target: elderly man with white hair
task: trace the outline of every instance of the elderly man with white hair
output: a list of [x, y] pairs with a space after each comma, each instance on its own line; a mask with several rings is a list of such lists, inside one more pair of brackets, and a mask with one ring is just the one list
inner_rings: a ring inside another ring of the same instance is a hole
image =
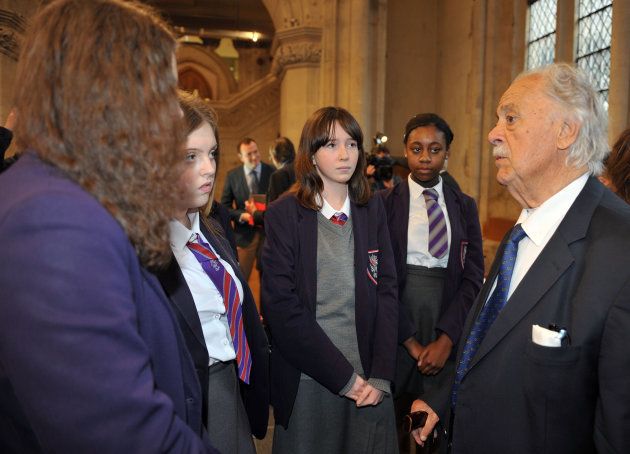
[[504, 237], [487, 280], [469, 314], [459, 346], [453, 388], [449, 392], [414, 401], [412, 411], [428, 411], [426, 426], [412, 433], [420, 444], [442, 438], [442, 448], [449, 447], [451, 453], [630, 453], [630, 231], [630, 208], [596, 180], [607, 152], [605, 113], [597, 94], [581, 71], [563, 63], [519, 75], [501, 98], [497, 111], [497, 124], [489, 134], [498, 171], [497, 179], [524, 208], [514, 228]]

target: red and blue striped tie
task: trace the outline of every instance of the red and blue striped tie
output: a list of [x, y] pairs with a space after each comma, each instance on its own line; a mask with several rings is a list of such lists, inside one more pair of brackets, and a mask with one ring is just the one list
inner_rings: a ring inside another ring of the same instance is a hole
[[201, 265], [204, 271], [212, 281], [222, 296], [226, 310], [227, 317], [237, 361], [239, 379], [248, 384], [251, 370], [252, 361], [250, 351], [244, 330], [242, 309], [236, 284], [231, 276], [208, 245], [202, 241], [197, 233], [196, 242], [188, 242], [187, 246]]

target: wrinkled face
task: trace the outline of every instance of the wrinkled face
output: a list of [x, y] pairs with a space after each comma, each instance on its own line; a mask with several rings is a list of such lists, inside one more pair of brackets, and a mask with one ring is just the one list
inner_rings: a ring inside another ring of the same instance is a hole
[[216, 169], [217, 144], [213, 128], [205, 121], [200, 127], [188, 135], [186, 143], [185, 159], [181, 166], [182, 170], [178, 180], [181, 196], [178, 205], [178, 211], [184, 213], [191, 209], [199, 208], [208, 202], [213, 187]]
[[497, 170], [497, 179], [500, 184], [507, 186], [511, 193], [527, 194], [534, 192], [537, 186], [546, 184], [563, 170], [565, 159], [559, 159], [558, 146], [557, 142], [563, 121], [559, 106], [544, 92], [543, 80], [538, 76], [530, 76], [515, 81], [502, 96], [497, 109], [497, 125], [489, 132], [488, 139], [494, 147], [493, 153]]
[[313, 161], [324, 184], [324, 190], [328, 187], [340, 184], [347, 184], [354, 172], [356, 168], [359, 155], [358, 143], [342, 128], [338, 122], [335, 122], [333, 133], [331, 138], [324, 146], [320, 147], [313, 156]]
[[428, 125], [416, 128], [411, 131], [408, 136], [405, 148], [405, 156], [413, 179], [418, 182], [429, 182], [438, 176], [443, 167], [449, 153], [447, 149], [445, 136], [444, 133], [433, 125]]
[[240, 144], [239, 157], [243, 163], [246, 168], [251, 170], [255, 168], [261, 161], [261, 157], [256, 143], [252, 142], [248, 144]]

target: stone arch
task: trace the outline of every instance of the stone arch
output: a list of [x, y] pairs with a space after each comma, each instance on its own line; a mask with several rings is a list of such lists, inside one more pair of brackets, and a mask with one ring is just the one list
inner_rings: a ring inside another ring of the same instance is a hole
[[238, 85], [224, 61], [213, 51], [197, 45], [188, 45], [184, 44], [179, 47], [177, 54], [178, 72], [182, 78], [182, 86], [190, 85], [192, 89], [197, 89], [200, 95], [205, 98], [209, 98], [215, 100], [225, 99], [238, 90]]

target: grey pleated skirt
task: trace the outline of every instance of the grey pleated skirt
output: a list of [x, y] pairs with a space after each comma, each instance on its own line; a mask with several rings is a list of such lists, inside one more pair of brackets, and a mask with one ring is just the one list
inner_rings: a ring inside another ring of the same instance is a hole
[[[430, 268], [413, 265], [407, 265], [407, 274], [405, 287], [401, 297], [402, 307], [411, 317], [412, 322], [417, 331], [415, 336], [421, 345], [426, 345], [436, 339], [435, 327], [440, 316], [445, 275], [447, 270], [443, 268]], [[449, 369], [454, 368], [453, 361], [447, 360], [443, 369], [435, 376], [422, 375], [417, 368], [416, 361], [409, 355], [404, 347], [399, 346], [395, 384], [396, 395], [410, 394], [417, 398], [432, 387], [448, 386], [443, 378], [448, 376]]]
[[393, 454], [398, 452], [393, 404], [391, 395], [386, 395], [380, 405], [357, 408], [354, 401], [334, 394], [314, 380], [301, 379], [294, 407], [286, 431], [281, 425], [276, 425], [274, 431], [273, 454], [337, 454], [354, 453]]

